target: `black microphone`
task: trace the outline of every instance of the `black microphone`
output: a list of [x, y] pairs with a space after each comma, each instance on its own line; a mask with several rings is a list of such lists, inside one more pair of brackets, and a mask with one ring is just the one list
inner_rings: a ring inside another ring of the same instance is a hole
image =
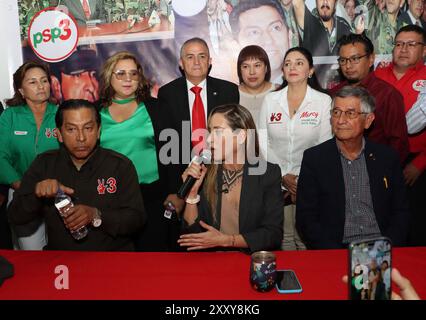
[[[189, 175], [188, 176], [185, 181], [180, 188], [177, 194], [178, 198], [184, 199], [188, 194], [197, 179]], [[206, 163], [210, 163], [211, 159], [211, 151], [207, 149], [206, 149], [201, 152], [199, 156], [195, 156], [191, 162], [195, 162], [198, 164]]]

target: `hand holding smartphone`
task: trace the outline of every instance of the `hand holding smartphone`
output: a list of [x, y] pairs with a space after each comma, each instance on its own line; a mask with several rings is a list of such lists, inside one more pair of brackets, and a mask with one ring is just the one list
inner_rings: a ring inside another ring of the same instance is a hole
[[298, 279], [294, 271], [292, 270], [277, 270], [276, 273], [276, 288], [279, 293], [298, 293], [302, 292], [302, 288]]
[[349, 246], [349, 282], [348, 280], [350, 300], [389, 300], [391, 297], [391, 244], [390, 239], [383, 237], [378, 238], [353, 242]]

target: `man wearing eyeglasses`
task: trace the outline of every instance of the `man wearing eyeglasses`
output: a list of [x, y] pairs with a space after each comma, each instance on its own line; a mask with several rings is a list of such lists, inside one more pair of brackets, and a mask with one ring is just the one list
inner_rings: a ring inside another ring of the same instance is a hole
[[399, 153], [401, 164], [405, 161], [409, 152], [407, 128], [405, 117], [404, 103], [402, 95], [391, 85], [385, 81], [376, 77], [372, 71], [375, 58], [373, 43], [366, 37], [362, 35], [352, 34], [341, 37], [339, 41], [339, 56], [338, 60], [341, 72], [346, 80], [331, 90], [331, 95], [334, 95], [338, 90], [347, 85], [356, 86], [360, 86], [366, 88], [375, 99], [375, 119], [369, 129], [365, 131], [366, 136], [373, 142], [385, 144], [394, 148]]
[[391, 148], [385, 145], [375, 143], [364, 137], [364, 130], [368, 129], [374, 120], [374, 98], [361, 86], [345, 86], [336, 93], [332, 103], [331, 118], [332, 129], [335, 137], [321, 144], [306, 150], [303, 157], [299, 178], [296, 211], [296, 227], [308, 247], [312, 249], [321, 249], [344, 248], [352, 241], [371, 237], [388, 236], [395, 246], [405, 246], [408, 232], [408, 205], [403, 177], [398, 154]]
[[[406, 114], [412, 107], [416, 101], [420, 93], [426, 86], [426, 67], [423, 60], [426, 55], [426, 34], [424, 29], [416, 25], [407, 25], [399, 30], [395, 39], [395, 45], [393, 51], [393, 61], [389, 66], [375, 71], [376, 75], [380, 78], [388, 82], [398, 89], [404, 97], [405, 110]], [[409, 141], [410, 153], [404, 171], [405, 182], [409, 187], [410, 204], [412, 213], [412, 227], [410, 235], [410, 243], [413, 245], [426, 245], [426, 219], [424, 199], [426, 187], [426, 130], [423, 130], [414, 135], [409, 135]]]

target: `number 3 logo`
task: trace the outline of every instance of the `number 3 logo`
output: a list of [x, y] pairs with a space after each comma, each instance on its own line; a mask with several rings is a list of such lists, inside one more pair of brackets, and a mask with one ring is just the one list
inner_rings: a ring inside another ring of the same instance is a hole
[[106, 189], [108, 193], [115, 193], [117, 191], [116, 180], [115, 178], [111, 177], [107, 180], [107, 182], [108, 188]]

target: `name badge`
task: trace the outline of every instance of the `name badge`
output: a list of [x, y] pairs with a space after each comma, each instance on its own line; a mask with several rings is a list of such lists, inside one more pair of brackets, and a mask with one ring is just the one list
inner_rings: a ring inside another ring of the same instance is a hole
[[29, 133], [26, 131], [14, 131], [14, 134], [17, 135], [26, 135]]

